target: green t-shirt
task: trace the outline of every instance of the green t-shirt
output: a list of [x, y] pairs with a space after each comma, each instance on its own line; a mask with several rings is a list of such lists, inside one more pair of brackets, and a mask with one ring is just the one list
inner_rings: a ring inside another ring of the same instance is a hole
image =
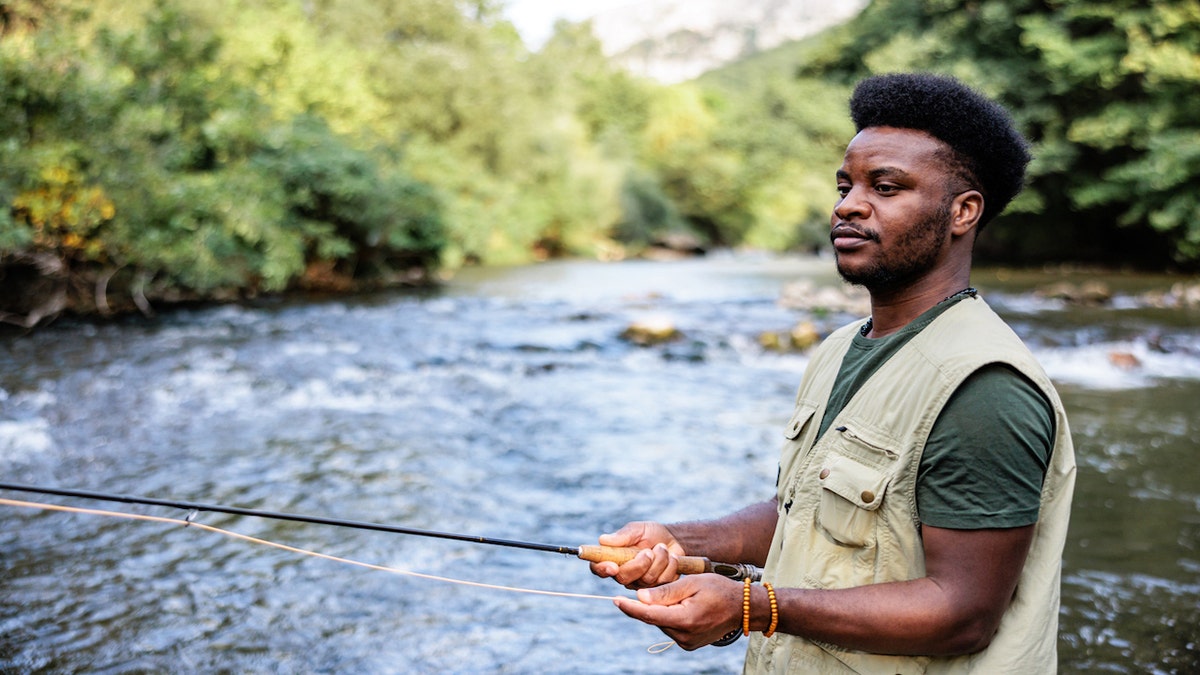
[[[916, 499], [921, 523], [949, 529], [975, 529], [1021, 527], [1037, 522], [1041, 489], [1053, 443], [1054, 431], [1053, 408], [1042, 392], [1023, 375], [1003, 364], [990, 364], [970, 375], [950, 397], [932, 428], [918, 468]], [[934, 306], [898, 332], [875, 340], [856, 334], [841, 364], [819, 431], [820, 436], [869, 377], [911, 339], [949, 307], [963, 299], [961, 295]]]

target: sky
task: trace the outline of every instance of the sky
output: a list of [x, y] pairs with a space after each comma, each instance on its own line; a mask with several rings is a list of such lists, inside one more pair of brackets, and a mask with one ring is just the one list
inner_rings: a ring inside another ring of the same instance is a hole
[[611, 8], [632, 4], [631, 0], [507, 0], [505, 13], [519, 31], [529, 48], [538, 49], [551, 34], [555, 21], [561, 18], [573, 21], [579, 21]]

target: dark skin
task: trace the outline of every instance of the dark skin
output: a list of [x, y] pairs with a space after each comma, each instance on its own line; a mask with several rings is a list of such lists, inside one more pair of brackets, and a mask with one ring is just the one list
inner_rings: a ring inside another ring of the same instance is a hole
[[[892, 334], [946, 297], [969, 286], [972, 247], [983, 205], [983, 195], [963, 185], [946, 161], [946, 145], [923, 132], [885, 127], [864, 128], [850, 143], [837, 176], [839, 197], [831, 217], [831, 236], [841, 274], [866, 286], [871, 295], [873, 327], [868, 338]], [[1012, 597], [1033, 537], [1033, 525], [1019, 528], [965, 530], [921, 526], [926, 575], [917, 579], [833, 590], [778, 588], [779, 631], [873, 653], [939, 656], [973, 653], [988, 646]], [[617, 598], [616, 605], [629, 616], [657, 626], [686, 650], [701, 648], [742, 625], [742, 584], [716, 575], [678, 576], [674, 559], [681, 555], [701, 555], [716, 560], [764, 564], [779, 514], [773, 498], [717, 520], [669, 525], [637, 521], [599, 539], [601, 544], [646, 549], [627, 564], [593, 563], [593, 572], [638, 590], [637, 599]], [[766, 589], [756, 584], [752, 589], [751, 630], [765, 631], [771, 619]]]

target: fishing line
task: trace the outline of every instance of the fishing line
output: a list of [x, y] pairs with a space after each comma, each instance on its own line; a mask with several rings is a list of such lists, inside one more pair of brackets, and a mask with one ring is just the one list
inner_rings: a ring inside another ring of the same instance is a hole
[[[196, 522], [195, 518], [200, 511], [210, 511], [399, 533], [575, 555], [585, 560], [612, 559], [607, 556], [620, 550], [606, 547], [584, 546], [577, 548], [410, 529], [383, 525], [292, 514], [282, 514], [219, 506], [77, 491], [0, 483], [0, 489], [10, 489], [115, 501], [189, 509], [188, 515], [182, 519], [0, 498], [0, 505], [161, 523], [193, 527], [232, 538], [320, 559], [408, 577], [478, 588], [526, 594], [565, 598], [614, 601], [621, 597], [542, 590], [491, 584], [422, 573], [369, 563], [304, 549]], [[687, 560], [692, 569], [686, 573], [715, 572], [735, 578], [746, 576], [757, 579], [760, 570], [751, 566], [736, 564], [716, 563], [700, 557], [681, 557], [680, 572], [685, 574], [682, 563]], [[651, 645], [646, 651], [653, 654], [660, 654], [674, 646], [674, 640]]]
[[193, 527], [240, 540], [316, 558], [404, 576], [465, 586], [518, 593], [566, 598], [614, 601], [618, 597], [542, 590], [491, 584], [422, 573], [359, 561], [300, 548], [200, 523], [193, 520], [196, 512], [192, 512], [184, 519], [75, 507], [0, 498], [1, 505], [71, 513], [103, 516], [124, 519], [162, 523]]
[[[197, 528], [239, 540], [325, 560], [408, 577], [478, 588], [534, 595], [565, 598], [614, 601], [619, 596], [608, 596], [541, 590], [491, 584], [422, 573], [369, 563], [300, 548], [196, 522], [197, 511], [193, 510], [183, 519], [67, 506], [0, 498], [0, 505], [77, 514], [95, 515], [114, 518], [171, 524]], [[651, 654], [661, 654], [675, 646], [674, 640], [650, 645], [646, 651]]]
[[[619, 564], [627, 562], [641, 553], [640, 549], [629, 547], [614, 547], [595, 545], [565, 546], [429, 530], [311, 515], [283, 513], [219, 505], [62, 488], [14, 484], [0, 482], [0, 489], [123, 503], [176, 508], [195, 512], [213, 512], [350, 528], [460, 541], [569, 555], [594, 563], [609, 561]], [[761, 579], [761, 570], [750, 564], [713, 561], [704, 556], [684, 556], [675, 557], [678, 574], [691, 574], [714, 573], [740, 580], [748, 577], [755, 581]]]

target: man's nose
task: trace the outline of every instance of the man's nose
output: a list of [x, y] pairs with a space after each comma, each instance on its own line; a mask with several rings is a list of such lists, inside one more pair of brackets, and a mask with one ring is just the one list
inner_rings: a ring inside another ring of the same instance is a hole
[[866, 197], [865, 190], [858, 187], [852, 187], [835, 204], [833, 212], [837, 220], [845, 221], [855, 217], [866, 218], [870, 211], [870, 204]]

